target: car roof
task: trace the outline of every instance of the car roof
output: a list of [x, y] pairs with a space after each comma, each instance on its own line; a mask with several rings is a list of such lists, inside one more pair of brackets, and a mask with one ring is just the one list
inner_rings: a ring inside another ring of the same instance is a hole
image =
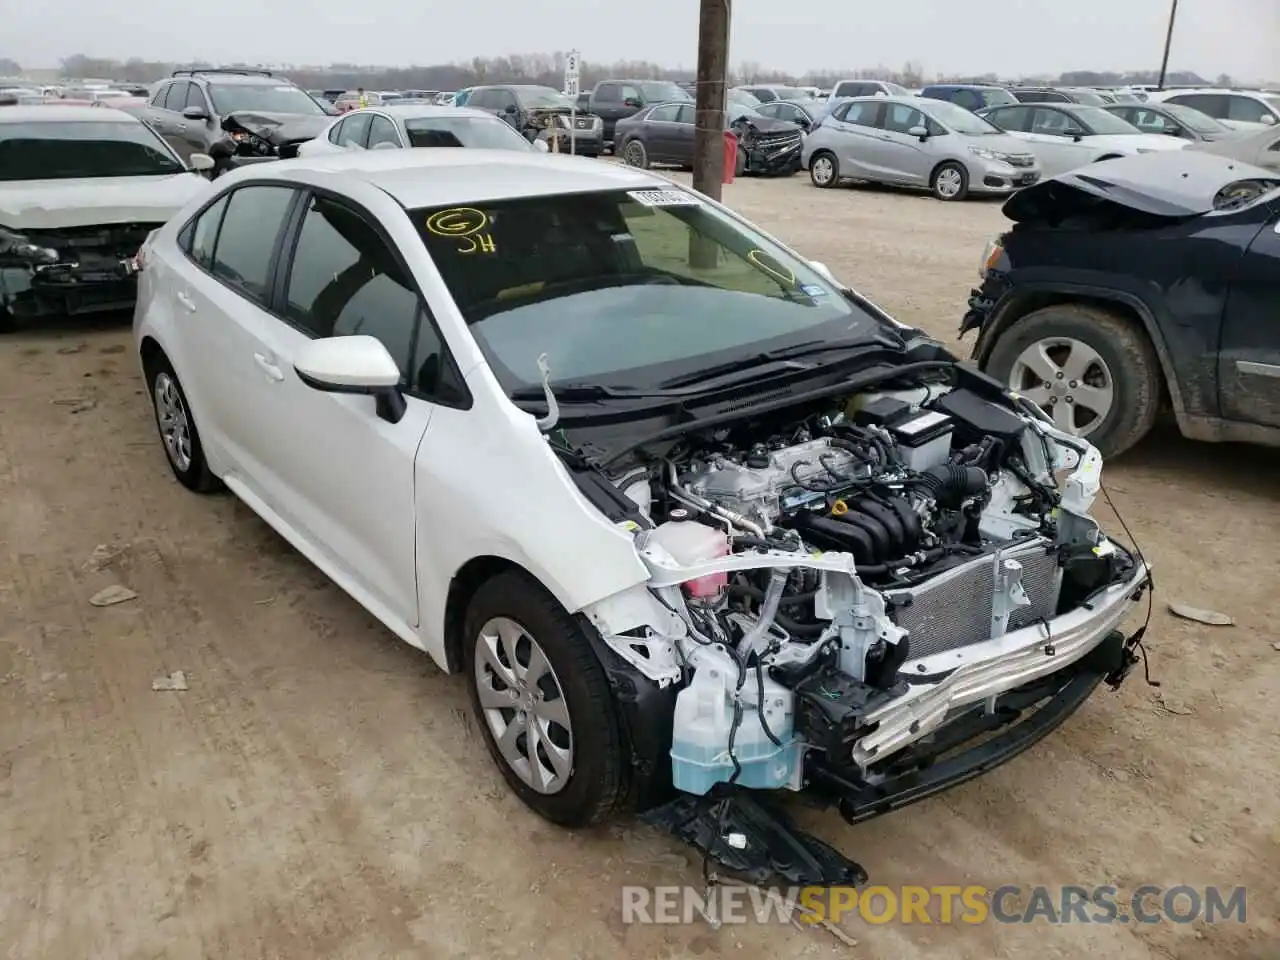
[[375, 112], [402, 119], [444, 117], [466, 117], [503, 122], [492, 113], [476, 108], [443, 106], [425, 102], [413, 104], [390, 103], [380, 106], [351, 111], [343, 116], [349, 116], [356, 113]]
[[48, 122], [114, 122], [123, 124], [140, 122], [133, 115], [108, 107], [51, 105], [7, 106], [0, 114], [0, 123], [15, 122], [31, 123]]
[[358, 178], [384, 191], [408, 209], [452, 204], [626, 189], [674, 189], [671, 180], [631, 167], [578, 157], [507, 150], [421, 148], [410, 150], [345, 152], [320, 154], [250, 167], [243, 180], [284, 178], [306, 184], [317, 174], [340, 189], [341, 181]]

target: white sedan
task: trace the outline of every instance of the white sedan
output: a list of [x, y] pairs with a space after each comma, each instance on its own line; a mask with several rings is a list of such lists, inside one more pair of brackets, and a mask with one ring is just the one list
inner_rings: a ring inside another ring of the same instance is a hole
[[[712, 786], [825, 791], [854, 820], [974, 776], [1037, 740], [1078, 707], [1104, 677], [1118, 684], [1136, 657], [1118, 629], [1149, 581], [1142, 559], [1104, 536], [1088, 512], [1099, 487], [1100, 455], [1013, 396], [720, 204], [647, 171], [525, 151], [462, 150], [350, 151], [238, 169], [154, 234], [143, 248], [134, 337], [168, 463], [180, 483], [197, 492], [226, 486], [398, 636], [465, 678], [488, 750], [517, 796], [552, 822], [579, 826], [672, 793], [706, 813]], [[1037, 722], [1005, 729], [999, 749], [969, 741], [1033, 714]], [[953, 756], [930, 767], [942, 744]]]
[[1030, 103], [991, 107], [977, 113], [1008, 133], [1028, 143], [1040, 161], [1046, 179], [1096, 161], [1157, 151], [1183, 149], [1188, 141], [1167, 135], [1147, 134], [1101, 107], [1070, 103]]
[[494, 150], [546, 151], [545, 144], [534, 145], [521, 136], [511, 125], [487, 111], [422, 104], [374, 107], [350, 111], [334, 122], [321, 135], [299, 147], [299, 156], [311, 156], [355, 150], [425, 147], [464, 147]]

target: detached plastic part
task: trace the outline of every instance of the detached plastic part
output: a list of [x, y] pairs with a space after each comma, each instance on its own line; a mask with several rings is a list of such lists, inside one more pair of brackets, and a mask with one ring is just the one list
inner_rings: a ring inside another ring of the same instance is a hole
[[782, 882], [792, 885], [832, 887], [864, 885], [869, 877], [863, 867], [824, 842], [799, 830], [781, 810], [769, 809], [746, 792], [730, 789], [705, 797], [682, 796], [643, 815], [643, 821], [666, 830], [698, 849], [722, 870], [737, 879], [765, 887]]

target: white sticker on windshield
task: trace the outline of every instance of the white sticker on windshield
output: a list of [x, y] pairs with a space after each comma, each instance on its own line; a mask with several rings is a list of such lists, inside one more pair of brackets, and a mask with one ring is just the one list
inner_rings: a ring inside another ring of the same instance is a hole
[[681, 190], [669, 190], [658, 189], [654, 190], [643, 190], [629, 191], [628, 196], [634, 200], [648, 207], [691, 206], [701, 205], [701, 201], [694, 195]]
[[821, 297], [829, 295], [829, 291], [819, 285], [811, 284], [801, 286], [802, 293], [809, 297], [814, 298]]

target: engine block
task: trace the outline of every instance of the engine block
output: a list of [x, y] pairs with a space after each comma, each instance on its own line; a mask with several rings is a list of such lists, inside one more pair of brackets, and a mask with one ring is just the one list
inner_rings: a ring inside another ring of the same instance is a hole
[[[870, 466], [847, 450], [832, 444], [828, 438], [819, 438], [778, 449], [768, 450], [757, 448], [740, 459], [717, 457], [696, 464], [680, 481], [692, 492], [757, 522], [772, 524], [779, 516], [823, 500], [828, 494], [826, 487], [838, 492], [842, 485], [852, 486], [869, 476]], [[825, 489], [805, 489], [806, 485]]]

